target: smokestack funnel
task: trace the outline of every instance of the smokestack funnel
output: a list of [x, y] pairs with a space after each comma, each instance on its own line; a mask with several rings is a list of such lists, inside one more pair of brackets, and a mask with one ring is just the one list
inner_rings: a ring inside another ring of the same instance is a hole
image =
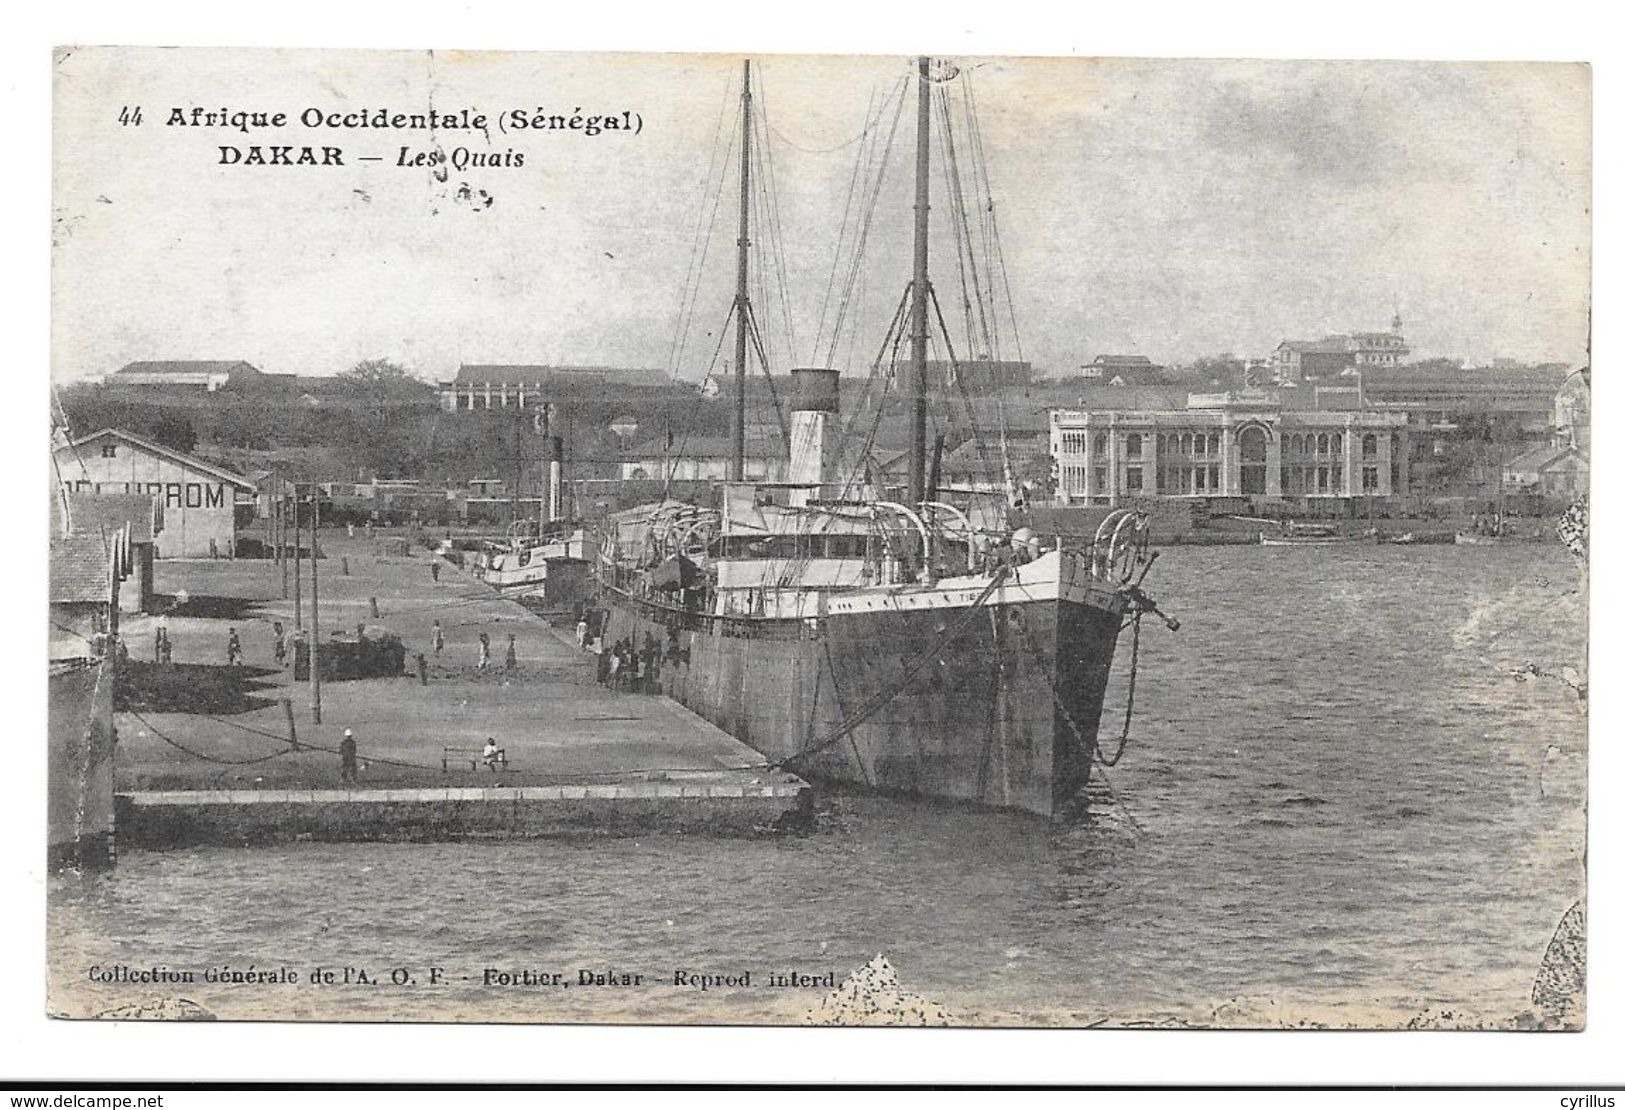
[[797, 368], [792, 370], [792, 379], [794, 387], [793, 411], [839, 413], [839, 372], [829, 368]]

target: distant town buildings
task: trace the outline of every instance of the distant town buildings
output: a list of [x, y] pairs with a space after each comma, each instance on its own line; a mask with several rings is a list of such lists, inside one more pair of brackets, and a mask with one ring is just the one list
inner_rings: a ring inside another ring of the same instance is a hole
[[262, 376], [260, 371], [245, 361], [202, 361], [183, 360], [179, 361], [140, 361], [127, 364], [108, 378], [108, 384], [119, 385], [161, 387], [216, 392], [233, 384], [241, 384]]
[[[626, 480], [683, 481], [704, 480], [721, 481], [727, 479], [733, 452], [732, 438], [723, 436], [678, 436], [669, 441], [664, 437], [649, 440], [628, 449], [621, 465], [621, 477]], [[786, 480], [789, 457], [781, 434], [775, 430], [771, 433], [746, 437], [744, 467], [746, 481], [775, 482]]]
[[1397, 315], [1392, 319], [1390, 332], [1363, 332], [1327, 336], [1314, 340], [1284, 339], [1270, 356], [1270, 368], [1274, 385], [1295, 386], [1307, 381], [1356, 374], [1368, 368], [1398, 366], [1409, 352], [1402, 335], [1402, 321]]
[[1116, 386], [1132, 386], [1153, 384], [1161, 380], [1162, 367], [1145, 355], [1100, 354], [1082, 367], [1078, 377]]
[[1058, 478], [1057, 499], [1064, 503], [1112, 505], [1143, 498], [1248, 496], [1322, 498], [1386, 497], [1407, 486], [1407, 415], [1363, 410], [1297, 410], [1283, 406], [1279, 392], [1244, 391], [1190, 396], [1186, 408], [1178, 410], [1061, 410], [1051, 413], [1050, 447]]
[[1571, 499], [1586, 494], [1589, 483], [1589, 462], [1584, 453], [1571, 444], [1536, 448], [1520, 455], [1504, 465], [1502, 477], [1504, 489], [1508, 492], [1527, 492], [1560, 499]]
[[448, 412], [537, 407], [543, 405], [575, 401], [604, 402], [619, 400], [623, 403], [649, 398], [663, 398], [673, 390], [673, 381], [660, 370], [598, 366], [464, 364], [452, 380], [438, 383], [440, 407]]
[[1050, 454], [1047, 434], [1024, 431], [1014, 431], [1005, 437], [1003, 446], [995, 439], [968, 439], [944, 457], [941, 468], [941, 488], [958, 492], [993, 492], [1006, 490], [1005, 459], [1009, 460], [1009, 482], [1019, 487], [1025, 482], [1046, 486], [1049, 475], [1036, 473], [1035, 468]]
[[926, 367], [927, 379], [934, 391], [941, 391], [946, 395], [962, 392], [974, 396], [988, 395], [1011, 389], [1021, 389], [1033, 384], [1033, 368], [1031, 362], [1023, 361], [980, 359], [968, 359], [956, 363], [945, 360], [928, 360]]
[[[1012, 480], [1040, 498], [1052, 486], [1061, 500], [1110, 503], [1133, 497], [1362, 497], [1418, 492], [1478, 496], [1498, 478], [1527, 491], [1583, 488], [1589, 437], [1589, 370], [1506, 362], [1468, 368], [1441, 358], [1413, 364], [1398, 315], [1387, 330], [1282, 340], [1264, 359], [1222, 354], [1170, 369], [1143, 354], [1099, 353], [1073, 374], [1040, 377], [1026, 360], [931, 360], [926, 370], [945, 450], [934, 462], [940, 488], [996, 492]], [[732, 457], [730, 428], [737, 382], [725, 364], [704, 382], [676, 381], [660, 370], [577, 364], [463, 364], [450, 380], [381, 398], [352, 378], [264, 374], [245, 360], [134, 362], [105, 378], [115, 410], [84, 394], [78, 421], [95, 428], [113, 411], [140, 412], [141, 430], [185, 448], [199, 439], [255, 468], [266, 488], [278, 474], [323, 482], [329, 510], [365, 519], [497, 519], [548, 497], [548, 459], [559, 458], [565, 501], [599, 505], [623, 482], [706, 483], [726, 480]], [[63, 480], [70, 489], [157, 496], [171, 519], [153, 538], [163, 556], [231, 552], [233, 505], [255, 481], [126, 433], [103, 432], [75, 443]], [[862, 433], [842, 446], [845, 462], [882, 488], [892, 485], [910, 429], [885, 376], [862, 376], [845, 406], [844, 421]], [[747, 480], [784, 481], [791, 374], [746, 376]], [[443, 419], [439, 413], [502, 416], [502, 420]], [[360, 482], [332, 482], [336, 474], [356, 475]]]
[[246, 392], [257, 393], [298, 392], [302, 382], [307, 384], [324, 379], [301, 378], [297, 375], [265, 373], [244, 360], [170, 360], [131, 362], [107, 377], [106, 384], [115, 387], [135, 387], [166, 393], [193, 393]]
[[1555, 366], [1509, 369], [1398, 366], [1368, 369], [1359, 375], [1359, 387], [1366, 403], [1410, 413], [1417, 426], [1457, 425], [1468, 416], [1496, 417], [1509, 421], [1531, 434], [1540, 434], [1552, 423], [1554, 399], [1567, 374], [1565, 367]]

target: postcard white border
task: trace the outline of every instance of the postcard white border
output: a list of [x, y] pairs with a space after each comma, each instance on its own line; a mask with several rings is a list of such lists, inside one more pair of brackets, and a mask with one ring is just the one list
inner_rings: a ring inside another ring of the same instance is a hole
[[[1594, 389], [1600, 426], [1593, 463], [1595, 551], [1603, 572], [1593, 575], [1590, 937], [1589, 1028], [1584, 1034], [1223, 1033], [1060, 1031], [874, 1031], [749, 1029], [271, 1025], [150, 1026], [49, 1022], [44, 1019], [43, 808], [44, 697], [36, 640], [44, 610], [45, 433], [48, 299], [49, 46], [67, 43], [197, 45], [911, 53], [932, 52], [1167, 56], [1382, 57], [1591, 61], [1595, 67], [1595, 198], [1624, 196], [1619, 168], [1619, 39], [1587, 4], [1443, 5], [1365, 0], [1332, 12], [1299, 3], [1091, 5], [1059, 18], [1054, 3], [937, 3], [938, 26], [918, 28], [921, 6], [824, 2], [763, 22], [761, 3], [653, 5], [536, 5], [528, 18], [494, 2], [340, 9], [336, 4], [284, 0], [225, 13], [220, 7], [83, 3], [68, 11], [35, 7], [4, 45], [7, 265], [3, 269], [15, 403], [0, 407], [10, 482], [6, 519], [15, 524], [2, 674], [20, 711], [8, 728], [7, 804], [0, 807], [0, 1045], [0, 1074], [68, 1077], [598, 1080], [1148, 1082], [1409, 1082], [1568, 1083], [1625, 1078], [1621, 958], [1621, 784], [1619, 660], [1618, 586], [1607, 567], [1618, 548], [1618, 462], [1607, 427], [1619, 407], [1606, 369]], [[1596, 288], [1606, 356], [1608, 306], [1618, 304], [1618, 220], [1605, 207], [1595, 222]]]

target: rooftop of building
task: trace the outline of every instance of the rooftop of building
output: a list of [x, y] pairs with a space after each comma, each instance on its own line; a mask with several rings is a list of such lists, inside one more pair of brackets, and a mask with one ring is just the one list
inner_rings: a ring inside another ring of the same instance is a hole
[[178, 377], [185, 376], [225, 374], [259, 374], [258, 368], [243, 360], [156, 360], [130, 362], [114, 373], [114, 380], [120, 375], [154, 375]]
[[1062, 398], [1053, 398], [1060, 403], [1056, 406], [1086, 410], [1126, 410], [1184, 408], [1189, 396], [1189, 387], [1182, 385], [1099, 385], [1091, 386], [1076, 383], [1062, 403]]
[[1560, 364], [1511, 367], [1463, 367], [1452, 369], [1401, 364], [1396, 366], [1366, 368], [1362, 373], [1366, 389], [1389, 387], [1424, 387], [1478, 389], [1501, 388], [1534, 388], [1556, 390], [1570, 373], [1570, 367]]
[[98, 533], [75, 532], [65, 536], [52, 538], [49, 547], [50, 570], [49, 599], [50, 603], [111, 603], [111, 556], [107, 541]]
[[156, 509], [153, 495], [74, 492], [68, 498], [69, 533], [104, 536], [128, 525], [131, 543], [150, 543], [154, 540]]
[[147, 452], [170, 460], [188, 468], [209, 474], [240, 489], [251, 490], [255, 488], [253, 482], [246, 476], [120, 429], [104, 428], [56, 449], [59, 454], [64, 451], [75, 452], [106, 438], [115, 438]]
[[666, 387], [674, 383], [663, 370], [595, 365], [504, 364], [462, 364], [452, 382], [441, 382], [442, 386], [522, 385], [539, 388], [563, 385], [587, 388], [609, 385], [655, 387]]
[[1048, 438], [1040, 441], [1025, 440], [1009, 442], [1003, 447], [996, 441], [972, 438], [965, 441], [946, 455], [942, 464], [945, 471], [960, 473], [968, 471], [1000, 473], [1003, 468], [1003, 457], [1007, 454], [1012, 466], [1018, 466], [1049, 453]]
[[1521, 472], [1540, 472], [1557, 462], [1571, 455], [1584, 458], [1584, 452], [1571, 445], [1545, 446], [1528, 451], [1512, 459], [1505, 464], [1505, 470]]
[[[664, 435], [645, 440], [628, 448], [624, 455], [629, 460], [645, 460], [653, 458], [692, 459], [731, 459], [733, 452], [733, 442], [731, 436], [685, 436], [675, 433], [669, 445]], [[775, 431], [770, 434], [747, 434], [745, 445], [746, 456], [752, 458], [788, 458], [782, 435]]]
[[1322, 353], [1327, 354], [1348, 352], [1350, 336], [1343, 334], [1335, 334], [1312, 340], [1304, 339], [1283, 339], [1278, 346], [1302, 353]]

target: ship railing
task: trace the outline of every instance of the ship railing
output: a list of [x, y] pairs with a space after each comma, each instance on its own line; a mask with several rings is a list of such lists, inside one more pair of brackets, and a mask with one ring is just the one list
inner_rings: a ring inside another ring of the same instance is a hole
[[658, 600], [621, 587], [612, 587], [613, 591], [621, 596], [624, 605], [637, 615], [667, 628], [713, 635], [720, 631], [731, 638], [789, 640], [817, 637], [818, 627], [815, 620], [789, 619], [747, 614], [719, 614], [691, 609]]

